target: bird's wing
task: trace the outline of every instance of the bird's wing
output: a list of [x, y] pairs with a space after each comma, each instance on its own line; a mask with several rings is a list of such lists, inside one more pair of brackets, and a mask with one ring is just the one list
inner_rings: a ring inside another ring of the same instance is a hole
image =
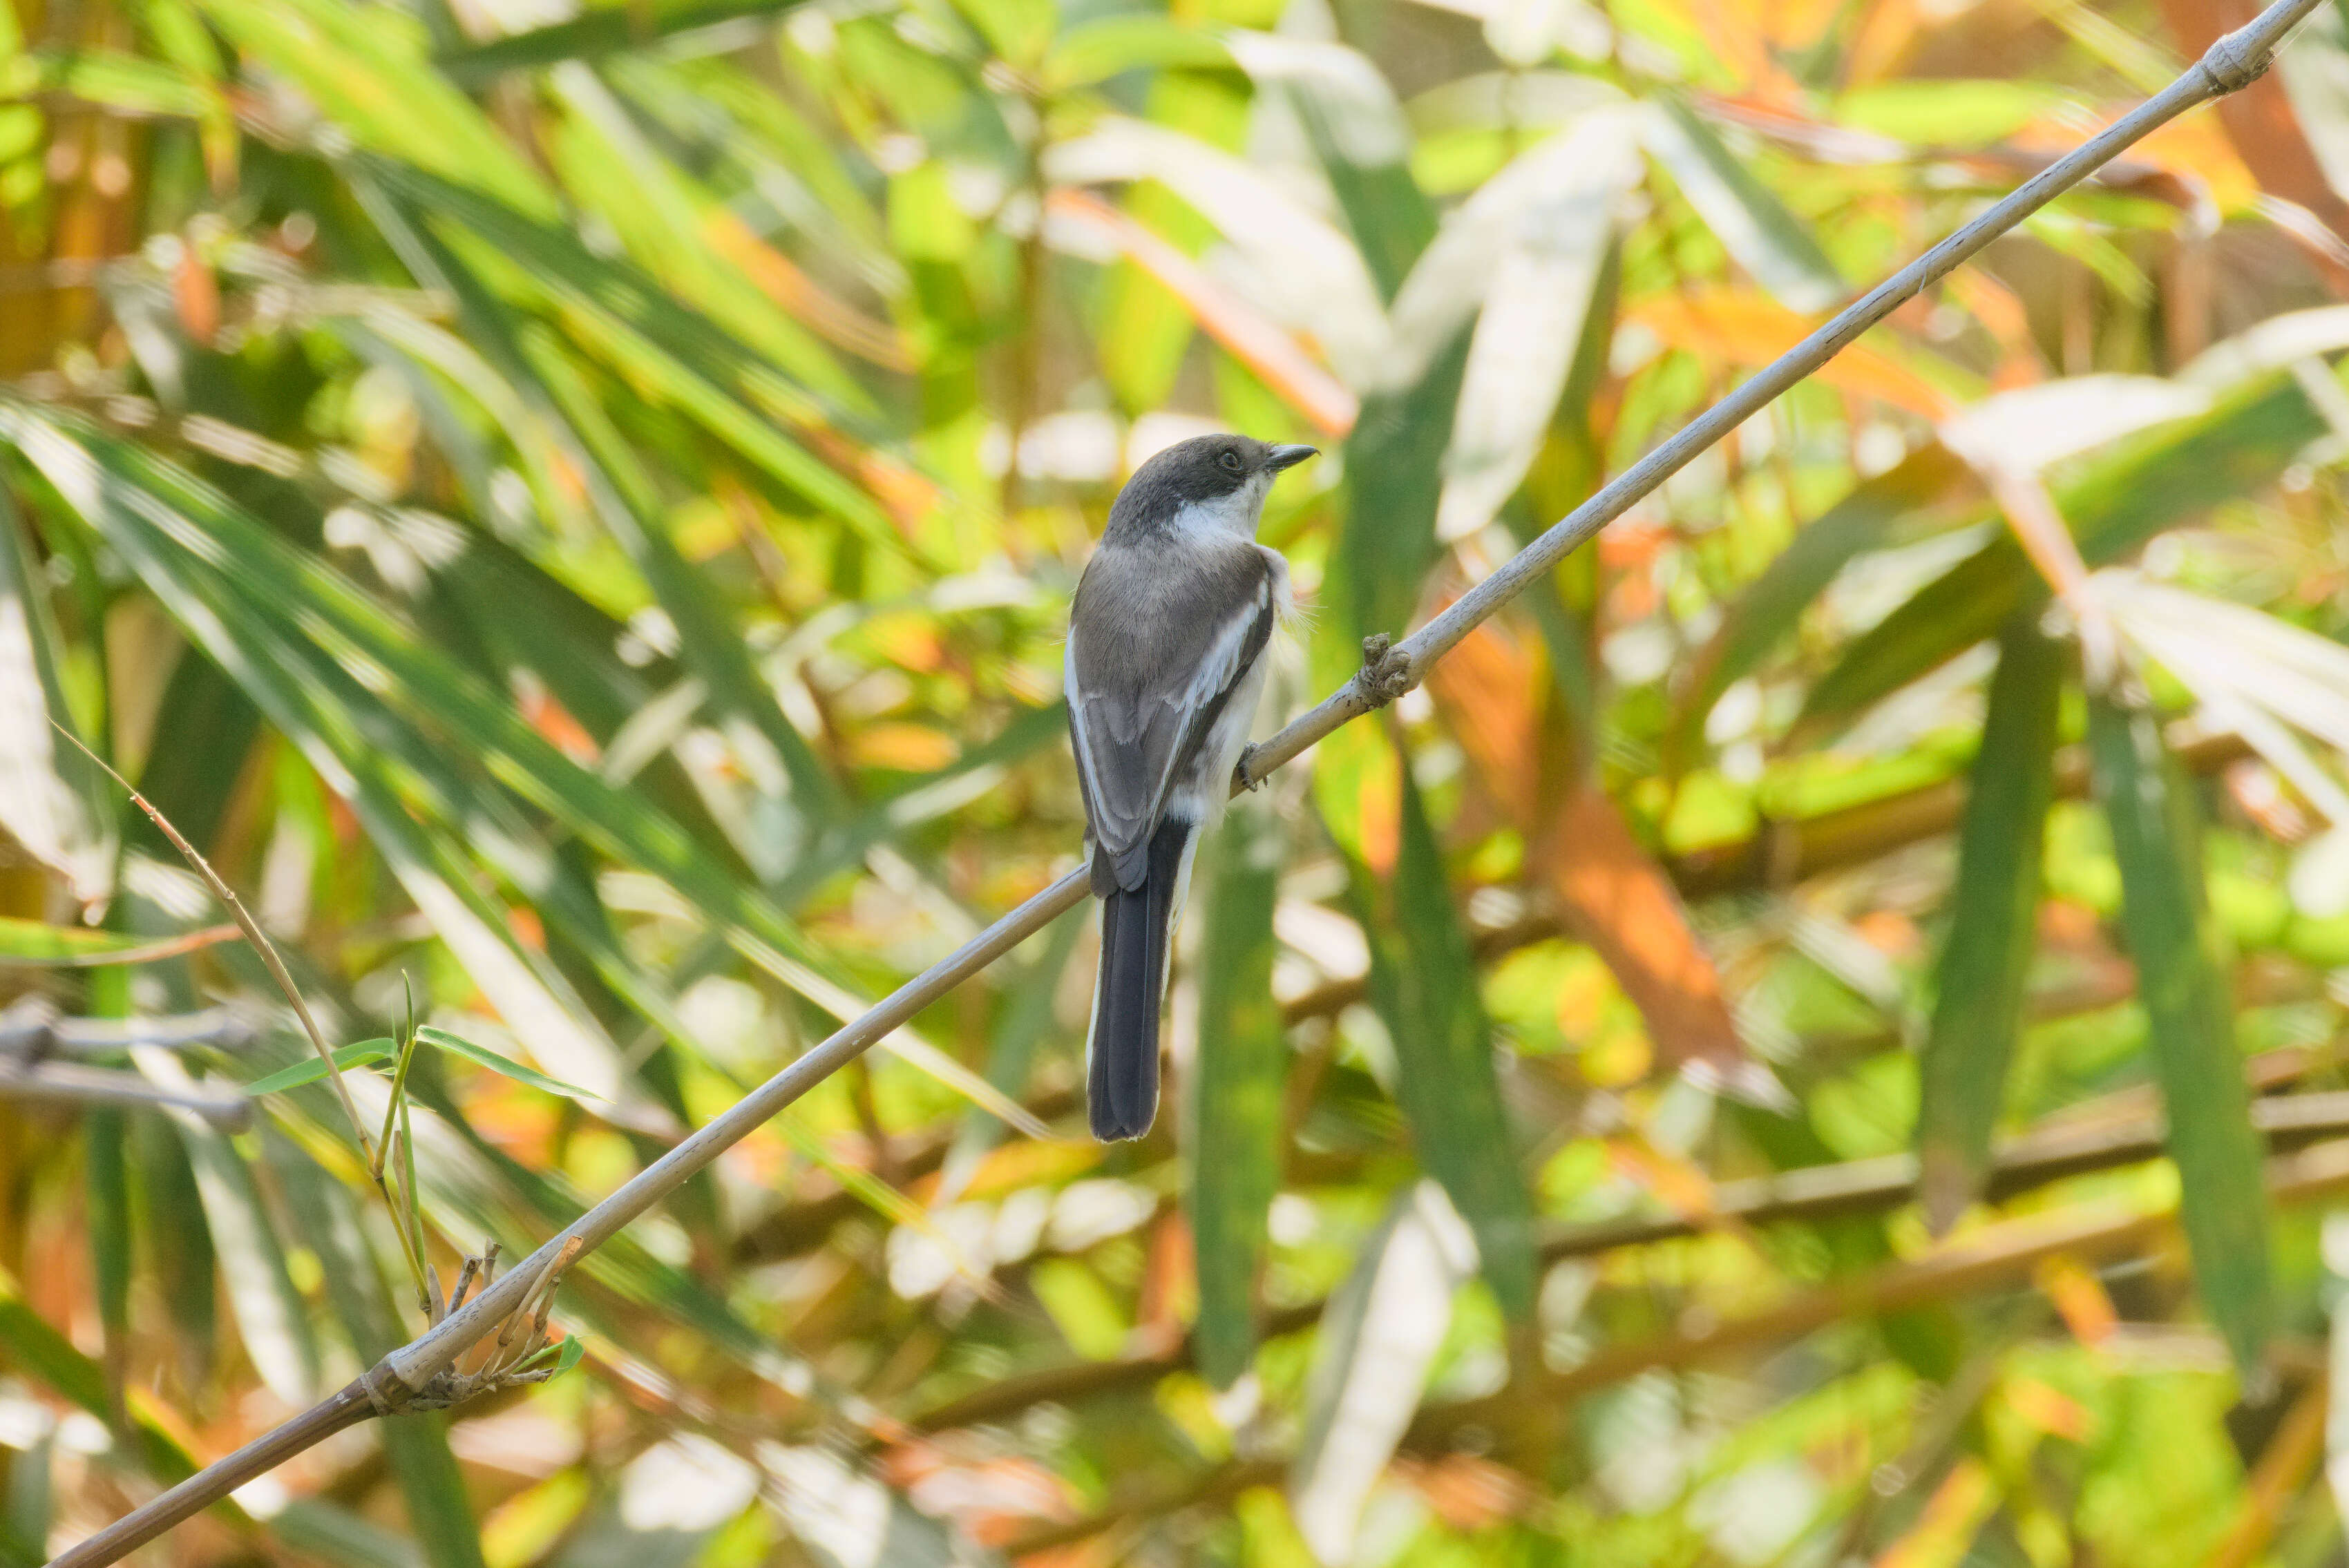
[[1174, 783], [1183, 778], [1235, 688], [1262, 653], [1275, 624], [1277, 592], [1269, 563], [1253, 548], [1218, 553], [1207, 566], [1188, 560], [1171, 572], [1162, 552], [1103, 549], [1082, 581], [1065, 660], [1073, 748], [1096, 847], [1095, 890], [1137, 886], [1147, 868], [1148, 845]]

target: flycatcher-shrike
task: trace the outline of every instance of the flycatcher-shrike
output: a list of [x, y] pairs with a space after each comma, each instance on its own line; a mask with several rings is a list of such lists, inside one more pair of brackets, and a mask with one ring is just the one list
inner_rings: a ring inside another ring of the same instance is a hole
[[1087, 1053], [1091, 1129], [1102, 1141], [1138, 1138], [1151, 1128], [1158, 1101], [1160, 1013], [1174, 923], [1181, 908], [1199, 834], [1220, 817], [1263, 690], [1267, 644], [1290, 597], [1284, 557], [1254, 539], [1266, 493], [1278, 472], [1315, 454], [1313, 447], [1271, 445], [1237, 435], [1210, 435], [1176, 443], [1143, 463], [1115, 499], [1102, 542], [1082, 574], [1072, 605], [1064, 673], [1072, 740], [1089, 825], [1091, 889], [1103, 904], [1101, 958]]

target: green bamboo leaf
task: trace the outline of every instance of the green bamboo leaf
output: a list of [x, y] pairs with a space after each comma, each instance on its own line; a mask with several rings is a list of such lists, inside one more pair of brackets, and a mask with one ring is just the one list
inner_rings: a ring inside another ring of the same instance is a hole
[[792, 318], [713, 245], [709, 230], [713, 219], [730, 216], [716, 200], [657, 151], [632, 115], [597, 74], [575, 64], [556, 67], [548, 87], [569, 112], [542, 133], [542, 141], [576, 198], [611, 223], [638, 263], [723, 330], [833, 403], [868, 418], [878, 411], [870, 397], [811, 331]]
[[[2084, 559], [2092, 568], [2117, 559], [2155, 535], [2217, 505], [2270, 486], [2328, 426], [2290, 378], [2271, 376], [2248, 387], [2199, 418], [2176, 421], [2119, 444], [2112, 453], [2087, 461], [2076, 477], [2054, 490], [2058, 512], [2072, 524]], [[2003, 533], [1921, 590], [1847, 648], [1838, 662], [1811, 687], [1799, 724], [1815, 734], [1849, 723], [1874, 703], [1992, 634], [2018, 605], [2044, 602], [2044, 585], [2011, 536]]]
[[1937, 443], [1920, 447], [1891, 469], [1861, 483], [1806, 526], [1732, 603], [1717, 631], [1684, 669], [1664, 747], [1669, 772], [1681, 774], [1697, 758], [1706, 719], [1726, 689], [1754, 671], [1794, 631], [1802, 614], [1855, 557], [1864, 552], [1904, 542], [1912, 531], [1906, 521], [1965, 482], [1969, 469], [1952, 453]]
[[[208, 852], [260, 729], [260, 713], [242, 691], [212, 660], [199, 657], [176, 660], [160, 703], [147, 762], [137, 780], [141, 792], [192, 844]], [[173, 853], [144, 813], [131, 811], [128, 817], [127, 835], [160, 857]]]
[[310, 96], [323, 112], [347, 130], [361, 147], [399, 158], [493, 198], [517, 211], [552, 218], [558, 205], [543, 181], [476, 105], [429, 67], [424, 30], [409, 13], [396, 7], [347, 5], [336, 0], [203, 0], [202, 10], [226, 36]]
[[2054, 794], [2054, 758], [2065, 662], [2061, 645], [2043, 634], [2027, 611], [2005, 628], [1960, 833], [1958, 872], [1951, 897], [1952, 923], [1937, 974], [1937, 1000], [1921, 1060], [1918, 1133], [1921, 1191], [1930, 1225], [1944, 1232], [1981, 1188], [2015, 1040], [2022, 1026], [2025, 985], [2034, 950], [2044, 821]]
[[[678, 303], [667, 290], [631, 264], [593, 254], [568, 231], [527, 216], [473, 190], [388, 160], [364, 160], [358, 168], [415, 229], [472, 242], [460, 269], [468, 273], [503, 263], [500, 283], [532, 292], [577, 316], [581, 348], [613, 355], [626, 373], [647, 377], [669, 397], [797, 494], [886, 549], [903, 550], [904, 541], [885, 510], [857, 485], [773, 428], [778, 413], [830, 421], [834, 412], [725, 327]], [[471, 323], [497, 330], [497, 340], [474, 343], [514, 387], [525, 387], [530, 380], [509, 345], [520, 333], [508, 310], [483, 308], [500, 296], [476, 279], [462, 304]], [[443, 253], [433, 258], [443, 271], [456, 259]]]
[[[243, 1086], [243, 1093], [254, 1097], [279, 1092], [321, 1081], [328, 1075], [326, 1066], [314, 1056]], [[378, 1037], [337, 1048], [332, 1055], [337, 1069], [345, 1070], [389, 1059], [396, 1055], [393, 1041], [387, 1037]]]
[[52, 1461], [55, 1443], [54, 1435], [39, 1439], [16, 1453], [10, 1460], [5, 1485], [5, 1519], [0, 1519], [0, 1550], [13, 1565], [34, 1568], [48, 1560], [47, 1544], [54, 1519]]
[[572, 59], [589, 59], [644, 47], [664, 37], [744, 18], [779, 16], [799, 7], [805, 0], [692, 0], [688, 3], [644, 7], [599, 5], [567, 20], [475, 45], [443, 51], [434, 62], [451, 81], [468, 89], [484, 87], [506, 71], [536, 68]]
[[1650, 153], [1666, 168], [1686, 199], [1736, 261], [1768, 292], [1792, 310], [1806, 314], [1826, 310], [1843, 299], [1847, 287], [1810, 232], [1683, 101], [1671, 98], [1654, 105], [1641, 125]]
[[1528, 1196], [1517, 1164], [1497, 1081], [1489, 1027], [1465, 932], [1453, 901], [1436, 839], [1415, 783], [1398, 754], [1392, 764], [1401, 773], [1401, 833], [1394, 873], [1382, 882], [1354, 862], [1353, 891], [1371, 950], [1370, 998], [1393, 1042], [1396, 1089], [1422, 1166], [1439, 1181], [1475, 1234], [1481, 1265], [1506, 1313], [1521, 1320], [1534, 1309], [1535, 1275]]
[[1471, 330], [1464, 325], [1413, 386], [1367, 397], [1345, 446], [1345, 518], [1324, 584], [1334, 608], [1316, 649], [1316, 675], [1341, 680], [1359, 661], [1360, 640], [1375, 631], [1400, 636], [1417, 604], [1421, 583], [1439, 552], [1435, 526], [1443, 486], [1443, 459], [1449, 443], [1471, 343]]
[[1236, 805], [1209, 850], [1209, 913], [1197, 961], [1199, 982], [1198, 1037], [1185, 1121], [1190, 1142], [1188, 1204], [1195, 1242], [1199, 1304], [1193, 1341], [1200, 1374], [1216, 1387], [1226, 1387], [1247, 1369], [1254, 1352], [1256, 1289], [1266, 1246], [1268, 1210], [1278, 1189], [1283, 1153], [1281, 1118], [1288, 1056], [1281, 1014], [1273, 995], [1274, 913], [1283, 846], [1278, 818], [1250, 797]]
[[2143, 701], [2091, 694], [2088, 740], [2096, 792], [2110, 827], [2123, 892], [2123, 925], [2147, 1020], [2150, 1053], [2168, 1119], [2168, 1146], [2179, 1175], [2181, 1216], [2203, 1300], [2246, 1378], [2263, 1378], [2261, 1356], [2273, 1322], [2262, 1142], [2250, 1121], [2241, 1058], [2233, 1040], [2231, 993], [2216, 929], [2206, 912], [2196, 803], [2164, 748], [2159, 725]]
[[[1026, 1089], [1036, 1048], [1055, 1029], [1054, 1003], [1064, 972], [1088, 922], [1081, 910], [1071, 910], [1051, 925], [1035, 958], [1001, 985], [1008, 994], [989, 1040], [985, 1078], [999, 1093], [1017, 1099]], [[984, 1155], [1000, 1141], [1005, 1123], [976, 1107], [966, 1112], [942, 1168], [938, 1193], [932, 1206], [947, 1203], [964, 1191]]]
[[511, 1079], [548, 1093], [574, 1099], [600, 1099], [604, 1098], [581, 1088], [547, 1076], [444, 1029], [429, 1025], [419, 1026], [416, 1032], [419, 1041], [463, 1057]]
[[1081, 20], [1059, 33], [1042, 64], [1041, 75], [1048, 87], [1061, 89], [1094, 84], [1130, 70], [1176, 67], [1197, 70], [1233, 69], [1234, 60], [1224, 41], [1196, 27], [1177, 23], [1171, 17], [1152, 14], [1130, 13]]

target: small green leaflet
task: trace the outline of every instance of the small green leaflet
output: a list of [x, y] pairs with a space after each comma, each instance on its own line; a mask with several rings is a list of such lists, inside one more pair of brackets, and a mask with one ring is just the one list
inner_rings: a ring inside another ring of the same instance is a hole
[[569, 1334], [558, 1344], [545, 1346], [533, 1356], [523, 1369], [534, 1369], [549, 1357], [554, 1357], [554, 1365], [548, 1373], [549, 1381], [574, 1368], [585, 1357], [585, 1340], [580, 1335], [574, 1332]]
[[509, 1078], [552, 1094], [580, 1100], [598, 1100], [602, 1098], [585, 1089], [548, 1076], [440, 1028], [429, 1025], [418, 1026], [416, 1037], [419, 1042], [453, 1053]]
[[[279, 1092], [323, 1080], [326, 1075], [326, 1066], [315, 1056], [244, 1086], [244, 1092], [252, 1098]], [[378, 1037], [344, 1047], [332, 1054], [336, 1069], [343, 1070], [392, 1058], [395, 1054], [394, 1042], [387, 1037]]]

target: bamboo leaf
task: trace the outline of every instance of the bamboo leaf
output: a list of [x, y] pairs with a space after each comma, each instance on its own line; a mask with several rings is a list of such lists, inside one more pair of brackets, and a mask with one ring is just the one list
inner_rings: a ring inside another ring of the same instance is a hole
[[1713, 965], [1661, 866], [1635, 838], [1620, 810], [1594, 780], [1569, 789], [1528, 855], [1530, 866], [1551, 889], [1574, 933], [1599, 953], [1641, 1015], [1656, 1054], [1665, 1064], [1700, 1066], [1718, 1083], [1765, 1099], [1779, 1099], [1760, 1066], [1748, 1058]]
[[1443, 1187], [1475, 1235], [1481, 1266], [1508, 1315], [1522, 1319], [1533, 1308], [1534, 1274], [1528, 1200], [1501, 1099], [1492, 1044], [1465, 934], [1453, 903], [1436, 840], [1416, 786], [1397, 756], [1388, 764], [1401, 770], [1400, 831], [1394, 873], [1381, 882], [1356, 861], [1353, 888], [1371, 950], [1370, 996], [1394, 1045], [1397, 1095], [1422, 1165]]
[[0, 917], [0, 967], [24, 966], [90, 968], [157, 963], [241, 936], [235, 925], [213, 926], [171, 937], [151, 939], [118, 932], [55, 925], [13, 917]]
[[1198, 1035], [1185, 1125], [1190, 1146], [1188, 1207], [1195, 1249], [1199, 1306], [1192, 1337], [1200, 1374], [1216, 1387], [1226, 1387], [1246, 1370], [1254, 1352], [1256, 1290], [1265, 1253], [1268, 1210], [1279, 1186], [1283, 1133], [1280, 1118], [1289, 1054], [1272, 986], [1273, 917], [1283, 846], [1274, 813], [1249, 799], [1235, 807], [1210, 849], [1212, 878], [1208, 918], [1198, 957], [1199, 990]]
[[218, 1295], [217, 1255], [186, 1149], [171, 1122], [163, 1117], [141, 1116], [132, 1120], [129, 1153], [132, 1158], [137, 1230], [144, 1243], [144, 1262], [157, 1283], [178, 1342], [177, 1367], [185, 1381], [197, 1385], [211, 1374], [217, 1339], [216, 1302]]
[[576, 1099], [602, 1099], [600, 1095], [539, 1072], [438, 1026], [424, 1025], [416, 1029], [418, 1040], [471, 1061], [510, 1079], [556, 1096]]
[[[243, 1086], [244, 1094], [254, 1097], [281, 1092], [326, 1079], [327, 1070], [325, 1064], [313, 1057]], [[396, 1056], [392, 1041], [387, 1037], [379, 1037], [338, 1048], [333, 1054], [336, 1068], [345, 1070], [389, 1059]]]
[[[305, 1305], [290, 1277], [283, 1249], [245, 1163], [230, 1140], [191, 1112], [168, 1113], [187, 1153], [212, 1241], [222, 1263], [222, 1276], [245, 1351], [263, 1381], [274, 1395], [298, 1408], [316, 1397], [320, 1361]], [[143, 1047], [131, 1053], [141, 1072], [154, 1083], [184, 1092], [194, 1088], [194, 1080], [171, 1054]]]
[[[105, 1376], [98, 1365], [76, 1348], [68, 1338], [31, 1308], [15, 1279], [0, 1274], [0, 1346], [16, 1365], [78, 1408], [105, 1421], [113, 1418]], [[155, 1419], [142, 1389], [130, 1399], [137, 1460], [153, 1479], [170, 1485], [192, 1475], [197, 1469], [184, 1446]], [[226, 1500], [213, 1505], [215, 1516], [233, 1524], [245, 1522], [245, 1515], [234, 1501]]]
[[1787, 308], [1806, 314], [1823, 311], [1840, 302], [1847, 286], [1804, 222], [1786, 209], [1783, 203], [1685, 103], [1672, 98], [1652, 107], [1640, 124], [1649, 152], [1668, 170], [1686, 199], [1739, 263]]
[[1935, 443], [1919, 448], [1890, 469], [1863, 482], [1805, 527], [1733, 601], [1717, 631], [1682, 671], [1672, 718], [1664, 744], [1669, 771], [1678, 775], [1696, 761], [1706, 719], [1727, 688], [1751, 675], [1794, 631], [1803, 613], [1857, 555], [1908, 538], [1905, 521], [1956, 490], [1966, 480], [1968, 468], [1949, 449]]
[[1443, 469], [1436, 531], [1444, 540], [1464, 539], [1488, 523], [1524, 479], [1542, 445], [1583, 337], [1587, 315], [1598, 298], [1622, 198], [1639, 175], [1631, 126], [1622, 116], [1590, 115], [1582, 125], [1527, 155], [1480, 190], [1479, 195], [1526, 188], [1500, 245], [1473, 335]]
[[2054, 758], [2064, 664], [2062, 651], [2025, 611], [2005, 628], [1961, 824], [1951, 928], [1936, 975], [1937, 999], [1921, 1059], [1918, 1133], [1921, 1191], [1929, 1225], [1944, 1232], [1981, 1188], [2023, 1007], [2025, 984], [2034, 953], [2044, 821], [2054, 797]]
[[[2271, 377], [2228, 399], [2199, 418], [2178, 421], [2120, 444], [2113, 453], [2088, 460], [2075, 478], [2055, 488], [2058, 511], [2069, 521], [2087, 565], [2101, 566], [2217, 504], [2274, 483], [2309, 442], [2324, 433], [2326, 426], [2302, 391], [2287, 378]], [[1935, 580], [1846, 648], [1839, 661], [1810, 687], [1800, 724], [1811, 733], [1847, 724], [1877, 701], [1993, 634], [2017, 606], [2044, 602], [2044, 589], [2013, 538], [2001, 536]]]
[[1476, 1243], [1437, 1184], [1424, 1180], [1403, 1190], [1332, 1302], [1319, 1334], [1305, 1402], [1305, 1434], [1290, 1472], [1289, 1491], [1299, 1530], [1319, 1563], [1334, 1565], [1350, 1562], [1363, 1507], [1410, 1422], [1452, 1318], [1454, 1295], [1476, 1266]]
[[783, 15], [805, 0], [692, 0], [644, 10], [599, 6], [565, 20], [465, 47], [445, 50], [435, 60], [441, 72], [461, 88], [481, 88], [507, 71], [535, 68], [571, 59], [593, 59], [636, 47], [672, 34], [699, 30], [730, 21]]
[[78, 733], [61, 680], [64, 647], [5, 484], [0, 484], [0, 827], [34, 857], [64, 877], [76, 898], [87, 906], [103, 902], [111, 891], [116, 842], [115, 820], [98, 769], [76, 747], [60, 742], [52, 723]]
[[1391, 302], [1437, 229], [1436, 212], [1410, 173], [1408, 132], [1392, 89], [1379, 69], [1365, 56], [1341, 44], [1260, 33], [1241, 33], [1229, 39], [1235, 59], [1261, 86], [1285, 89], [1279, 98], [1259, 98], [1258, 114], [1283, 101], [1293, 110], [1326, 176], [1359, 253], [1383, 297]]
[[2168, 1144], [2179, 1173], [2181, 1214], [2203, 1301], [2247, 1379], [2262, 1380], [2261, 1356], [2273, 1322], [2262, 1146], [2250, 1120], [2240, 1054], [2234, 1044], [2230, 988], [2205, 902], [2196, 805], [2166, 751], [2158, 721], [2140, 701], [2092, 693], [2088, 738], [2096, 791], [2110, 828], [2122, 882], [2124, 927], [2147, 1020], [2152, 1062], [2168, 1118]]
[[475, 106], [429, 67], [423, 30], [407, 12], [381, 7], [352, 7], [329, 0], [202, 0], [202, 10], [230, 38], [310, 95], [320, 109], [367, 148], [401, 158], [496, 199], [521, 212], [551, 216], [556, 202], [545, 184]]

